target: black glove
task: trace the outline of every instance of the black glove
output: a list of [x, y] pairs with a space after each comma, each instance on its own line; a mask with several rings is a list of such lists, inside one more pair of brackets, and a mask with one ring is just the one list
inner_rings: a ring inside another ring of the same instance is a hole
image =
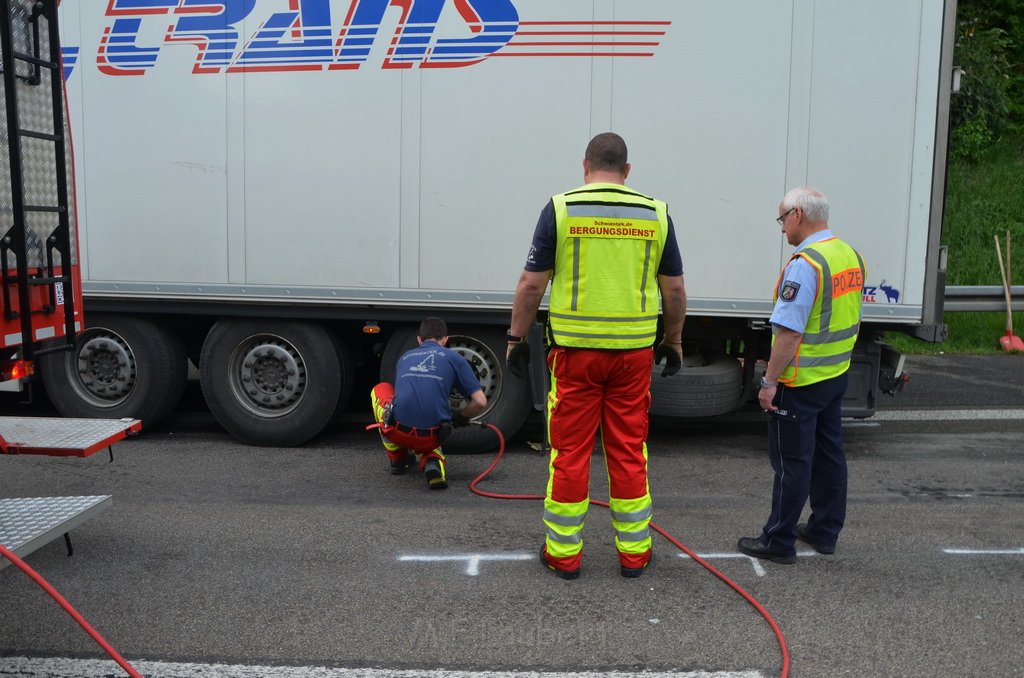
[[506, 365], [510, 372], [515, 376], [519, 378], [526, 378], [530, 361], [530, 353], [529, 344], [524, 340], [513, 345], [510, 352], [508, 353]]
[[439, 445], [443, 445], [450, 437], [454, 429], [453, 421], [444, 421], [439, 426], [436, 435], [437, 441]]
[[663, 358], [665, 361], [665, 366], [661, 374], [662, 377], [672, 376], [678, 372], [681, 366], [681, 357], [680, 359], [681, 347], [677, 350], [676, 346], [667, 344], [663, 341], [658, 346], [655, 353], [654, 360], [655, 364], [660, 364]]

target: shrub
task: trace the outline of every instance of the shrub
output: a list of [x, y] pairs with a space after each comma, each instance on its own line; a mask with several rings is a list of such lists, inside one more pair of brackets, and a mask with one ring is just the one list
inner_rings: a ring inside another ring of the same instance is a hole
[[951, 103], [951, 152], [958, 157], [975, 160], [1013, 123], [1011, 109], [1011, 91], [1014, 85], [1008, 51], [1013, 43], [1007, 32], [1000, 28], [990, 27], [967, 6], [958, 23], [958, 32], [954, 59], [963, 71], [960, 91]]

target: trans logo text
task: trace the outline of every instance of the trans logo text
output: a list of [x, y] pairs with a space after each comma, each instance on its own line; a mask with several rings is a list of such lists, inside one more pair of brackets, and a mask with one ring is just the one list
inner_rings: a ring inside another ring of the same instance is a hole
[[[296, 71], [355, 70], [369, 62], [374, 44], [383, 46], [382, 69], [467, 67], [493, 57], [652, 57], [671, 22], [654, 19], [602, 21], [573, 17], [557, 21], [531, 21], [521, 17], [513, 0], [216, 0], [107, 0], [106, 21], [94, 60], [99, 71], [111, 76], [141, 76], [156, 67], [163, 50], [187, 47], [195, 51], [193, 74]], [[64, 48], [65, 74], [70, 76], [77, 64], [91, 58], [78, 47]], [[84, 6], [101, 0], [78, 0]]]

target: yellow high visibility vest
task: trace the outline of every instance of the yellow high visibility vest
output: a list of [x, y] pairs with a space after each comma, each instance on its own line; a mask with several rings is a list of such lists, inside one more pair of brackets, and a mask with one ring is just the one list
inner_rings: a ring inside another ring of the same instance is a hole
[[659, 289], [657, 274], [668, 233], [668, 205], [618, 184], [589, 184], [573, 191], [553, 197], [556, 225], [556, 259], [550, 294], [549, 321], [553, 340], [558, 346], [615, 349], [632, 349], [652, 346], [656, 337], [659, 308]]
[[[779, 378], [781, 383], [791, 386], [805, 386], [839, 376], [847, 371], [859, 330], [864, 282], [866, 271], [862, 257], [846, 243], [834, 237], [811, 244], [792, 258], [802, 257], [818, 271], [818, 282], [815, 299], [795, 357]], [[778, 300], [779, 290], [783, 278], [781, 274], [775, 289], [774, 300]]]

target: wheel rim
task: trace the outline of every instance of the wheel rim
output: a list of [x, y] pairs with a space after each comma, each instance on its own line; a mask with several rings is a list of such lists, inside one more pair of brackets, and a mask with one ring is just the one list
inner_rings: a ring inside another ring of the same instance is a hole
[[69, 382], [79, 398], [96, 407], [105, 408], [116, 407], [128, 399], [134, 391], [137, 381], [136, 359], [127, 340], [108, 329], [87, 329], [80, 337], [75, 354], [67, 358], [70, 376]]
[[237, 401], [250, 412], [264, 418], [275, 418], [285, 416], [299, 406], [306, 391], [307, 384], [305, 363], [300, 353], [290, 342], [277, 335], [258, 335], [245, 340], [234, 349], [229, 366], [230, 387]]
[[[460, 336], [449, 337], [447, 347], [462, 355], [469, 363], [481, 386], [489, 404], [482, 414], [486, 413], [492, 409], [501, 391], [502, 383], [502, 372], [498, 358], [492, 350], [482, 341], [472, 337]], [[450, 404], [454, 412], [460, 410], [469, 402], [466, 398], [453, 393], [450, 397]]]

